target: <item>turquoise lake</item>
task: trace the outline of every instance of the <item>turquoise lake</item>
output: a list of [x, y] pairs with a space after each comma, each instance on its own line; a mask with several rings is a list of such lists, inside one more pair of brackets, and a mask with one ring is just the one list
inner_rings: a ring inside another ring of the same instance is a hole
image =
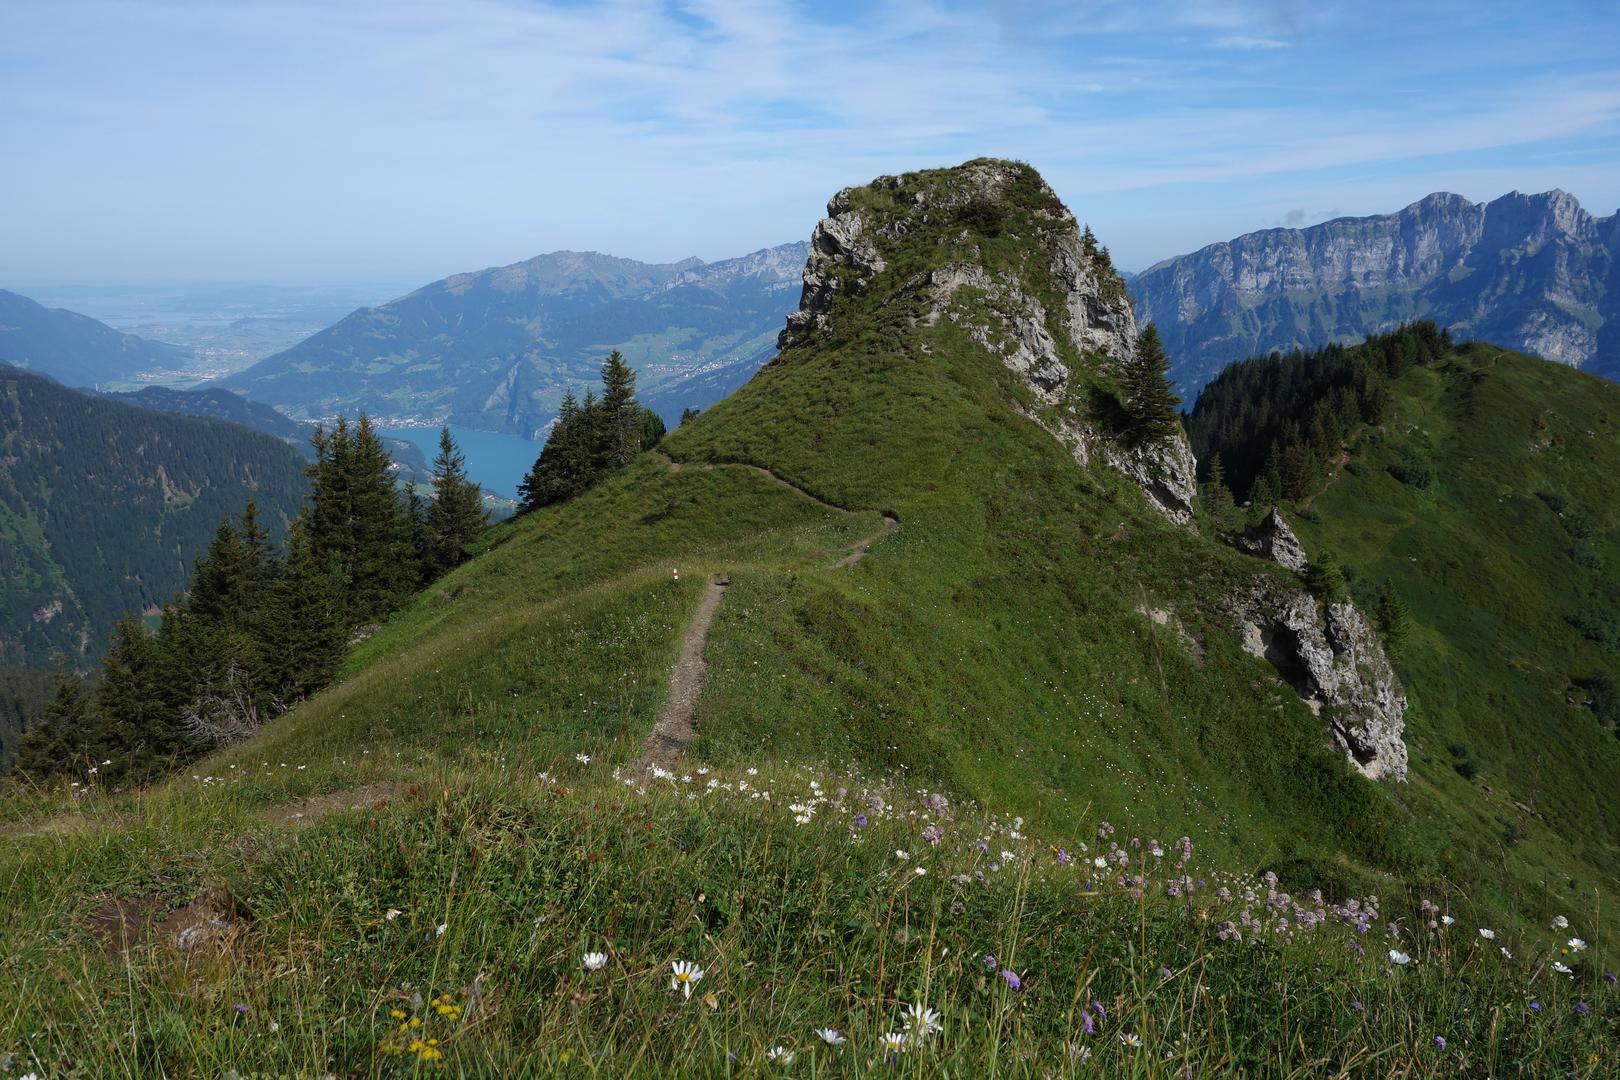
[[[533, 465], [542, 448], [542, 443], [511, 435], [450, 426], [451, 434], [465, 458], [470, 478], [485, 488], [507, 498], [515, 498], [519, 483]], [[409, 441], [418, 446], [430, 463], [438, 452], [439, 427], [379, 429], [380, 434]]]

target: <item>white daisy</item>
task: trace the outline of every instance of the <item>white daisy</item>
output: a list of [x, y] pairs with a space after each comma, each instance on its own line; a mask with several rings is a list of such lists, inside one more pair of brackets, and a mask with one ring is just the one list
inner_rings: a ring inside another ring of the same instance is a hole
[[605, 967], [608, 959], [606, 953], [593, 951], [585, 953], [582, 958], [583, 965], [587, 971], [597, 971]]
[[685, 961], [675, 961], [672, 965], [672, 974], [670, 984], [671, 989], [681, 989], [684, 999], [689, 999], [693, 987], [703, 979], [704, 972], [698, 965]]
[[834, 1028], [829, 1027], [815, 1030], [814, 1034], [829, 1046], [841, 1046], [847, 1041], [844, 1035]]

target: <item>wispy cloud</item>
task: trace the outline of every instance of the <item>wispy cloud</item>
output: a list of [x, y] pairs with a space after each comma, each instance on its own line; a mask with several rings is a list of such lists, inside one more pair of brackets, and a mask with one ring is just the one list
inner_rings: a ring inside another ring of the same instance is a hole
[[[1261, 227], [1284, 205], [1337, 205], [1317, 189], [1347, 173], [1409, 174], [1419, 196], [1424, 170], [1495, 155], [1503, 167], [1527, 154], [1620, 145], [1620, 66], [1597, 44], [1620, 18], [1591, 13], [1578, 27], [1526, 5], [1522, 18], [1485, 20], [1460, 5], [1431, 16], [1449, 28], [1448, 49], [1435, 52], [1430, 17], [1393, 2], [1371, 11], [1273, 0], [1006, 0], [982, 4], [943, 0], [827, 5], [768, 0], [472, 0], [455, 6], [424, 0], [282, 0], [201, 6], [176, 0], [69, 1], [8, 11], [0, 41], [0, 135], [9, 159], [0, 177], [0, 278], [72, 273], [73, 260], [133, 269], [153, 265], [282, 273], [303, 263], [441, 272], [521, 257], [550, 246], [601, 247], [643, 257], [718, 256], [807, 233], [817, 207], [833, 189], [877, 174], [989, 153], [1023, 157], [1040, 166], [1063, 195], [1111, 209], [1115, 251], [1128, 263], [1175, 252], [1159, 230], [1195, 198], [1210, 221], [1223, 223], [1253, 200], [1232, 186], [1275, 189]], [[1620, 179], [1599, 197], [1620, 200]]]

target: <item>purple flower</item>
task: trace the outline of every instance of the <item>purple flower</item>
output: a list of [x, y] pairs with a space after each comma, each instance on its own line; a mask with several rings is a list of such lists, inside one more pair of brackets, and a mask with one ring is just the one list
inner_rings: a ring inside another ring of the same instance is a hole
[[1612, 987], [1616, 986], [1617, 982], [1617, 976], [1611, 972], [1605, 972], [1603, 975], [1603, 979]]
[[1575, 1004], [1574, 1009], [1577, 1015], [1586, 1016], [1591, 1012], [1591, 1008], [1589, 1004], [1582, 999]]
[[1353, 1000], [1351, 1003], [1351, 1008], [1358, 1013], [1364, 1012], [1364, 1005], [1358, 1000]]
[[992, 954], [986, 954], [983, 958], [983, 962], [987, 968], [993, 971], [998, 969], [999, 965], [996, 957]]
[[1539, 1013], [1541, 1006], [1539, 1001], [1532, 1001], [1529, 1007], [1531, 1011]]
[[1006, 982], [1009, 988], [1016, 991], [1021, 989], [1021, 979], [1015, 972], [1009, 969], [1003, 969], [1000, 973], [1003, 978]]
[[869, 819], [865, 813], [857, 813], [854, 817], [853, 821], [856, 828], [863, 828], [867, 826]]
[[1094, 1022], [1089, 1010], [1082, 1013], [1082, 1027], [1084, 1034], [1089, 1035], [1094, 1034]]
[[1100, 1002], [1094, 1000], [1091, 1004], [1091, 1009], [1093, 1009], [1101, 1019], [1107, 1020], [1107, 1015], [1106, 1011]]
[[1446, 1049], [1447, 1045], [1445, 1038], [1437, 1034], [1434, 1038], [1434, 1042], [1437, 1048], [1442, 1050]]
[[239, 1014], [245, 1014], [249, 1011], [247, 1005], [240, 1003], [233, 1005], [233, 1010]]
[[1060, 848], [1057, 853], [1056, 857], [1059, 864], [1066, 864], [1070, 858], [1066, 851], [1066, 850]]

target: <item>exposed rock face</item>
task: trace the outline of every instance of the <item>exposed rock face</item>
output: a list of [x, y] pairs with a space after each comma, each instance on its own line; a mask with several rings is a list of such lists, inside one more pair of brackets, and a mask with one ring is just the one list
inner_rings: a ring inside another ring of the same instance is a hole
[[1246, 553], [1275, 562], [1293, 571], [1302, 571], [1307, 567], [1308, 560], [1302, 545], [1275, 506], [1261, 523], [1246, 530], [1236, 541], [1236, 546]]
[[1620, 214], [1595, 219], [1568, 193], [1556, 190], [1536, 195], [1513, 193], [1480, 205], [1454, 194], [1435, 193], [1395, 214], [1334, 220], [1303, 229], [1272, 229], [1250, 234], [1157, 264], [1130, 281], [1140, 320], [1157, 324], [1183, 395], [1192, 395], [1231, 361], [1280, 349], [1356, 341], [1415, 317], [1431, 318], [1460, 337], [1483, 340], [1620, 378]]
[[[863, 189], [845, 189], [834, 196], [812, 236], [799, 311], [790, 314], [778, 343], [783, 352], [816, 342], [830, 330], [840, 298], [878, 289], [893, 260], [885, 252], [920, 229], [949, 228], [951, 262], [886, 285], [896, 302], [924, 301], [917, 317], [930, 326], [947, 319], [1021, 377], [1043, 407], [1033, 417], [1086, 465], [1096, 456], [1136, 481], [1153, 506], [1177, 523], [1190, 522], [1196, 486], [1194, 457], [1182, 433], [1131, 449], [1110, 441], [1078, 400], [1077, 373], [1110, 374], [1136, 351], [1137, 323], [1120, 278], [1082, 239], [1075, 218], [1027, 166], [985, 159], [936, 173], [879, 178]], [[1031, 246], [1037, 256], [1016, 267], [986, 265], [977, 233], [1020, 211], [1031, 214], [1035, 230]]]
[[1354, 766], [1369, 779], [1406, 779], [1407, 751], [1402, 738], [1407, 700], [1397, 687], [1395, 676], [1375, 632], [1355, 607], [1348, 603], [1328, 604], [1324, 613], [1312, 596], [1268, 577], [1257, 580], [1230, 604], [1245, 650], [1268, 661], [1290, 682], [1309, 707], [1326, 721], [1334, 746], [1347, 752]]

